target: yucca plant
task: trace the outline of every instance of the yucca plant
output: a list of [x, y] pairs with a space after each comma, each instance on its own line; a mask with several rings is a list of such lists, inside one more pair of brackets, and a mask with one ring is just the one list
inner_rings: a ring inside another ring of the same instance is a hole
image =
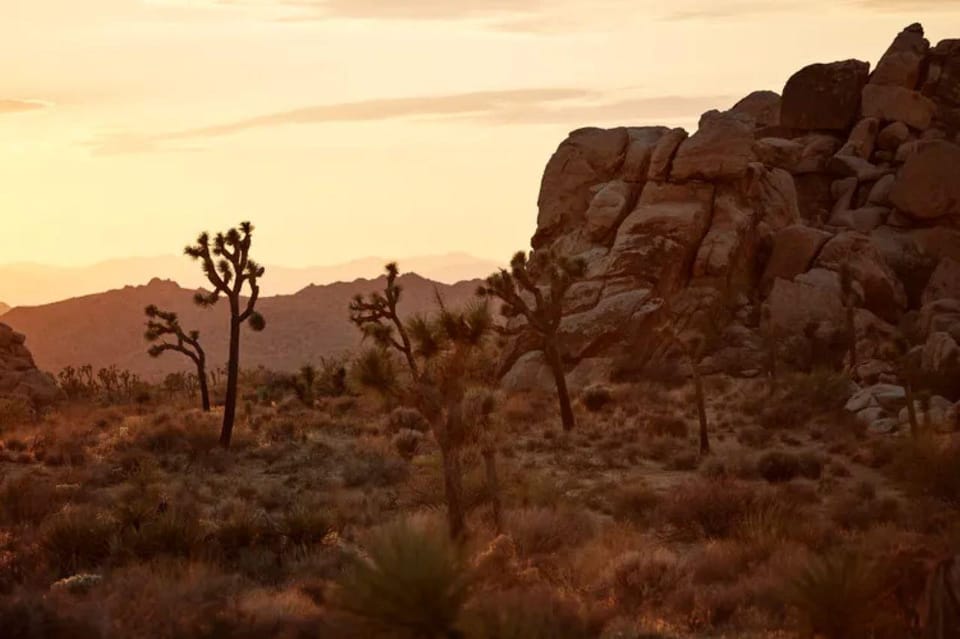
[[416, 527], [407, 521], [383, 527], [371, 540], [364, 556], [355, 557], [338, 581], [337, 606], [376, 632], [389, 632], [391, 637], [408, 637], [412, 639], [435, 639], [461, 637], [458, 625], [462, 610], [470, 594], [470, 575], [459, 549], [444, 535]]
[[797, 609], [810, 632], [825, 639], [849, 639], [853, 637], [867, 637], [876, 616], [878, 603], [885, 593], [886, 583], [883, 572], [873, 563], [856, 554], [842, 552], [814, 558], [791, 579], [784, 590], [785, 601]]

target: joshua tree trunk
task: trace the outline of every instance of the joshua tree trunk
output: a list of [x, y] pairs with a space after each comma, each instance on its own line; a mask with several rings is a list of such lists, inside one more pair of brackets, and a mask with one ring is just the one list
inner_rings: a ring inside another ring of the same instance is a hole
[[220, 444], [227, 449], [230, 445], [236, 410], [238, 380], [239, 372], [239, 353], [240, 327], [239, 310], [235, 302], [231, 301], [231, 317], [229, 351], [224, 416], [220, 440]]
[[855, 319], [855, 308], [849, 301], [846, 305], [846, 331], [848, 336], [849, 344], [850, 367], [851, 373], [855, 373], [857, 364], [859, 360], [857, 348], [857, 337]]
[[544, 350], [548, 366], [549, 366], [554, 377], [560, 406], [562, 424], [564, 431], [570, 431], [574, 428], [575, 424], [569, 393], [567, 386], [562, 362], [559, 351], [552, 339], [547, 341]]
[[696, 400], [699, 423], [699, 443], [700, 447], [699, 451], [701, 456], [707, 456], [710, 452], [710, 446], [708, 428], [708, 423], [705, 404], [705, 399], [702, 378], [696, 363], [692, 363], [692, 368], [694, 380]]
[[905, 385], [907, 407], [910, 426], [910, 433], [912, 438], [917, 439], [919, 432], [919, 427], [916, 413], [915, 402], [915, 398], [913, 390], [912, 382], [908, 380]]
[[496, 466], [496, 450], [491, 446], [485, 446], [482, 451], [482, 455], [484, 459], [485, 471], [487, 488], [489, 492], [492, 514], [495, 530], [499, 534], [503, 531], [499, 481]]
[[211, 407], [210, 404], [209, 392], [205, 367], [205, 364], [202, 360], [197, 362], [197, 376], [203, 412], [209, 412]]

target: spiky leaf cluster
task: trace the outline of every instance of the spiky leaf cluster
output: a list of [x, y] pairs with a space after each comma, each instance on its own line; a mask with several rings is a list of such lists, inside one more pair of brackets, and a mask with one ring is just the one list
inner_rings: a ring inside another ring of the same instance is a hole
[[487, 278], [484, 285], [479, 286], [477, 293], [482, 297], [495, 297], [504, 302], [501, 311], [507, 318], [522, 316], [533, 330], [541, 335], [552, 335], [558, 330], [562, 317], [562, 305], [564, 297], [572, 285], [585, 274], [586, 265], [583, 260], [570, 258], [542, 250], [529, 257], [523, 252], [516, 253], [511, 260], [509, 269], [502, 269]]
[[239, 304], [241, 294], [245, 285], [249, 285], [250, 293], [244, 309], [239, 316], [240, 323], [248, 322], [251, 329], [259, 331], [265, 327], [265, 319], [254, 310], [260, 293], [259, 278], [263, 276], [265, 269], [249, 257], [250, 249], [254, 227], [250, 222], [243, 222], [236, 228], [232, 228], [224, 233], [218, 233], [212, 240], [207, 232], [200, 234], [195, 244], [183, 249], [186, 255], [200, 262], [205, 275], [213, 287], [212, 291], [198, 291], [193, 299], [200, 306], [211, 306], [217, 303], [222, 295], [228, 297], [233, 303]]
[[145, 308], [145, 314], [148, 319], [146, 324], [147, 328], [144, 334], [146, 340], [153, 343], [149, 348], [148, 353], [153, 357], [158, 357], [167, 351], [175, 351], [185, 355], [198, 364], [202, 363], [205, 359], [204, 352], [199, 342], [199, 332], [195, 330], [185, 331], [180, 324], [176, 313], [159, 309], [156, 305], [151, 304]]

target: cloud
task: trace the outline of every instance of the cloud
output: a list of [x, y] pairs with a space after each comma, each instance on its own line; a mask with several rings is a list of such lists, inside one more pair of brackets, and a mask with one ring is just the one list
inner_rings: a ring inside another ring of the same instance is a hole
[[49, 107], [50, 105], [41, 101], [33, 100], [9, 99], [0, 99], [0, 115], [20, 113], [41, 110]]
[[253, 130], [284, 126], [333, 123], [370, 122], [404, 119], [427, 121], [469, 120], [499, 125], [564, 124], [579, 126], [586, 122], [637, 122], [660, 118], [696, 117], [702, 112], [730, 101], [730, 96], [684, 96], [638, 97], [600, 91], [563, 88], [534, 88], [427, 96], [380, 99], [314, 106], [265, 114], [224, 123], [158, 133], [107, 132], [84, 142], [94, 153], [103, 155], [168, 151], [197, 150], [196, 142], [234, 135]]

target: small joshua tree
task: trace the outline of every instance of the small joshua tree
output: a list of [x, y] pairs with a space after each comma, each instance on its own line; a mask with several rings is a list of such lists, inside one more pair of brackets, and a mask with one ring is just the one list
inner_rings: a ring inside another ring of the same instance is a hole
[[857, 339], [855, 315], [858, 298], [858, 294], [854, 285], [855, 282], [852, 269], [849, 262], [844, 261], [841, 266], [839, 274], [843, 306], [845, 311], [845, 331], [848, 344], [851, 373], [855, 373], [858, 362]]
[[[428, 420], [441, 451], [449, 530], [452, 539], [461, 539], [465, 533], [465, 517], [462, 490], [461, 450], [468, 437], [468, 426], [465, 422], [463, 405], [468, 383], [477, 377], [478, 355], [493, 324], [485, 304], [478, 304], [459, 311], [448, 310], [438, 297], [438, 311], [430, 316], [415, 316], [405, 322], [400, 319], [397, 310], [402, 288], [395, 282], [399, 273], [396, 264], [388, 264], [385, 290], [365, 297], [359, 296], [350, 303], [350, 319], [365, 335], [375, 340], [377, 348], [367, 350], [356, 363], [359, 382], [382, 393], [406, 397]], [[406, 361], [410, 378], [408, 386], [399, 382], [390, 357], [391, 351], [400, 354]]]
[[199, 332], [195, 330], [186, 331], [181, 327], [177, 314], [173, 312], [163, 311], [154, 305], [150, 305], [145, 308], [145, 313], [148, 319], [146, 325], [145, 339], [152, 343], [148, 351], [151, 357], [158, 357], [167, 351], [179, 352], [194, 362], [197, 369], [197, 377], [201, 398], [202, 408], [205, 412], [210, 410], [210, 403], [206, 372], [206, 355], [199, 341]]
[[709, 431], [704, 388], [702, 377], [699, 366], [702, 359], [705, 346], [705, 341], [702, 335], [694, 333], [690, 334], [683, 334], [678, 328], [676, 323], [668, 320], [668, 324], [658, 331], [665, 338], [665, 348], [677, 348], [689, 365], [694, 383], [695, 398], [699, 425], [699, 453], [701, 457], [709, 455], [711, 451], [709, 436]]
[[[230, 324], [229, 353], [227, 367], [227, 383], [223, 422], [220, 439], [221, 446], [229, 447], [235, 419], [239, 373], [240, 329], [247, 322], [252, 330], [261, 331], [265, 326], [264, 318], [254, 310], [260, 294], [259, 279], [264, 273], [264, 268], [249, 258], [252, 239], [253, 227], [250, 222], [242, 222], [240, 226], [218, 234], [211, 240], [207, 233], [201, 233], [195, 244], [185, 248], [185, 254], [201, 263], [204, 273], [214, 288], [211, 292], [197, 291], [194, 301], [201, 306], [208, 307], [216, 305], [222, 294], [229, 302]], [[245, 300], [242, 296], [245, 285], [250, 287], [250, 295]]]
[[558, 333], [563, 315], [563, 299], [570, 287], [585, 273], [585, 263], [581, 260], [574, 260], [542, 251], [533, 254], [529, 260], [524, 252], [517, 252], [511, 261], [509, 270], [503, 269], [487, 278], [485, 284], [479, 287], [478, 294], [482, 297], [496, 297], [503, 302], [501, 313], [508, 318], [521, 317], [526, 320], [526, 328], [536, 336], [555, 381], [560, 408], [562, 424], [565, 431], [574, 429], [575, 422], [563, 366], [562, 349]]

